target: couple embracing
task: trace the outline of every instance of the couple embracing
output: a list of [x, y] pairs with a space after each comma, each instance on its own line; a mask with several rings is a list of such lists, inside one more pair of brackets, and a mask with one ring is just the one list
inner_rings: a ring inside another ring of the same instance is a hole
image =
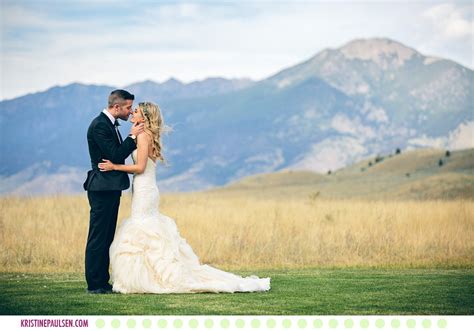
[[[260, 278], [254, 275], [243, 277], [201, 263], [189, 244], [181, 237], [174, 220], [159, 211], [159, 192], [156, 182], [156, 167], [158, 161], [165, 161], [162, 153], [161, 136], [165, 127], [159, 106], [150, 102], [139, 103], [137, 107], [133, 108], [134, 95], [124, 90], [114, 90], [108, 97], [108, 106], [91, 123], [87, 132], [87, 137], [92, 169], [88, 173], [84, 188], [87, 192], [90, 208], [90, 221], [85, 256], [85, 274], [88, 287], [87, 292], [92, 294], [119, 293], [182, 293], [205, 292], [245, 292], [266, 291], [270, 290], [270, 278]], [[128, 174], [133, 174], [131, 214], [129, 218], [124, 220], [116, 233], [117, 218], [122, 190], [126, 190], [130, 185]], [[128, 136], [124, 140], [120, 133], [118, 119], [127, 121], [130, 116], [133, 125]], [[125, 165], [125, 159], [131, 154], [133, 161], [133, 165]], [[109, 263], [112, 270], [109, 274]]]

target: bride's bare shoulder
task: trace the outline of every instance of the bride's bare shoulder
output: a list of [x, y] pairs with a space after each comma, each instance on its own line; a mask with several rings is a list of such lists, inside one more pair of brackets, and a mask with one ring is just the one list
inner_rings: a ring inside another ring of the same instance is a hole
[[137, 142], [138, 144], [143, 143], [144, 143], [148, 144], [151, 140], [150, 136], [146, 133], [145, 132], [140, 134], [137, 137]]

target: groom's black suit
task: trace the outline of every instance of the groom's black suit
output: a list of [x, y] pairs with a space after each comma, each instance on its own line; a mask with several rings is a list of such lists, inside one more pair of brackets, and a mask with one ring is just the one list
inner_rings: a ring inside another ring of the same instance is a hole
[[86, 181], [83, 186], [88, 193], [88, 198], [90, 206], [90, 219], [89, 230], [85, 254], [85, 275], [89, 290], [94, 290], [105, 287], [109, 280], [109, 249], [114, 237], [120, 200], [121, 190], [129, 189], [130, 183], [127, 173], [116, 171], [101, 172], [97, 166], [104, 158], [116, 164], [124, 164], [125, 160], [136, 147], [134, 140], [128, 136], [122, 143], [122, 137], [118, 136], [113, 122], [102, 112], [91, 123], [87, 132], [88, 145], [92, 169], [88, 172]]

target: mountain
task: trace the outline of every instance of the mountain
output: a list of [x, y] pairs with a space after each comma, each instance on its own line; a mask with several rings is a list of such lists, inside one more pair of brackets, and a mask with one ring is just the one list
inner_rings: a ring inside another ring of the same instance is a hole
[[367, 113], [369, 119], [374, 121], [408, 129], [416, 127], [428, 135], [446, 134], [463, 121], [473, 119], [467, 110], [472, 107], [472, 71], [454, 62], [438, 58], [425, 56], [413, 49], [389, 39], [374, 38], [354, 40], [338, 49], [327, 49], [299, 65], [282, 71], [269, 79], [277, 86], [282, 88], [293, 85], [312, 77], [319, 77], [334, 87], [351, 96], [361, 97], [365, 102], [363, 112]]
[[324, 199], [387, 199], [391, 200], [410, 199], [414, 200], [441, 199], [447, 200], [456, 199], [474, 199], [474, 148], [450, 152], [448, 157], [445, 150], [435, 149], [428, 149], [414, 150], [397, 154], [380, 155], [376, 158], [365, 159], [329, 174], [322, 174], [306, 171], [294, 171], [288, 170], [272, 173], [249, 176], [222, 187], [209, 190], [204, 193], [211, 195], [216, 194], [220, 196], [229, 195], [241, 195], [257, 197], [274, 198], [287, 200], [291, 198]]
[[87, 124], [106, 104], [108, 95], [114, 87], [77, 84], [73, 84], [63, 87], [54, 87], [44, 92], [26, 95], [12, 100], [2, 101], [0, 105], [0, 125], [2, 129], [0, 135], [2, 143], [0, 149], [2, 160], [0, 164], [0, 176], [9, 176], [46, 162], [52, 166], [51, 171], [64, 165], [83, 168], [88, 167], [86, 139]]
[[[452, 61], [423, 55], [411, 48], [390, 39], [376, 38], [354, 40], [336, 49], [326, 49], [300, 64], [283, 70], [261, 81], [231, 80], [216, 78], [185, 84], [173, 79], [160, 83], [147, 81], [125, 87], [137, 96], [137, 101], [151, 100], [159, 103], [166, 122], [175, 130], [164, 138], [164, 153], [171, 166], [158, 166], [159, 186], [164, 191], [184, 191], [205, 189], [227, 184], [249, 175], [285, 170], [306, 170], [324, 173], [336, 170], [363, 159], [393, 152], [397, 147], [404, 151], [421, 148], [460, 149], [473, 147], [472, 133], [474, 129], [472, 108], [473, 92], [473, 71]], [[5, 194], [15, 192], [50, 192], [55, 185], [58, 191], [81, 191], [80, 185], [65, 186], [64, 177], [79, 184], [89, 164], [85, 135], [89, 122], [104, 107], [108, 94], [115, 87], [73, 84], [0, 102], [1, 147], [0, 190]], [[125, 122], [121, 128], [124, 135], [130, 126]]]
[[188, 84], [185, 84], [176, 79], [172, 78], [160, 84], [150, 80], [132, 84], [123, 88], [138, 96], [143, 100], [158, 102], [162, 100], [170, 100], [205, 97], [223, 93], [230, 92], [251, 86], [254, 82], [249, 79], [234, 79], [230, 80], [222, 78], [217, 77], [213, 78], [208, 78], [204, 80], [192, 82]]
[[[52, 164], [52, 168], [64, 165], [72, 167], [88, 167], [86, 133], [89, 122], [106, 106], [108, 96], [112, 90], [118, 88], [111, 86], [89, 85], [75, 83], [63, 87], [57, 86], [40, 93], [31, 94], [10, 100], [0, 102], [0, 111], [1, 139], [4, 143], [1, 147], [2, 156], [9, 156], [5, 161], [0, 163], [0, 176], [6, 176], [11, 175], [31, 167], [35, 170], [37, 163], [48, 162]], [[253, 84], [250, 80], [207, 79], [203, 81], [184, 84], [176, 80], [170, 80], [162, 84], [147, 81], [129, 86], [128, 90], [137, 95], [138, 101], [159, 99], [155, 97], [148, 98], [147, 93], [154, 93], [159, 96], [170, 95], [178, 95], [183, 99], [197, 95], [208, 96], [225, 91], [231, 91]], [[129, 123], [122, 123], [125, 127], [122, 131], [129, 128]]]

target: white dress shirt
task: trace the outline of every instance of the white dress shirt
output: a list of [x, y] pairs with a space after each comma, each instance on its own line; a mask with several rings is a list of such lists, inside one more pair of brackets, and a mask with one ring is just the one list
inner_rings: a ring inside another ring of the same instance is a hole
[[119, 141], [122, 142], [122, 141], [119, 134], [118, 129], [118, 127], [115, 127], [115, 123], [116, 119], [112, 116], [113, 115], [109, 113], [107, 109], [103, 109], [103, 111], [102, 111], [110, 120], [114, 126], [115, 128], [115, 132], [116, 130], [117, 136]]
[[113, 125], [115, 123], [115, 119], [113, 115], [109, 113], [107, 109], [103, 109], [103, 111], [102, 112], [109, 118]]

